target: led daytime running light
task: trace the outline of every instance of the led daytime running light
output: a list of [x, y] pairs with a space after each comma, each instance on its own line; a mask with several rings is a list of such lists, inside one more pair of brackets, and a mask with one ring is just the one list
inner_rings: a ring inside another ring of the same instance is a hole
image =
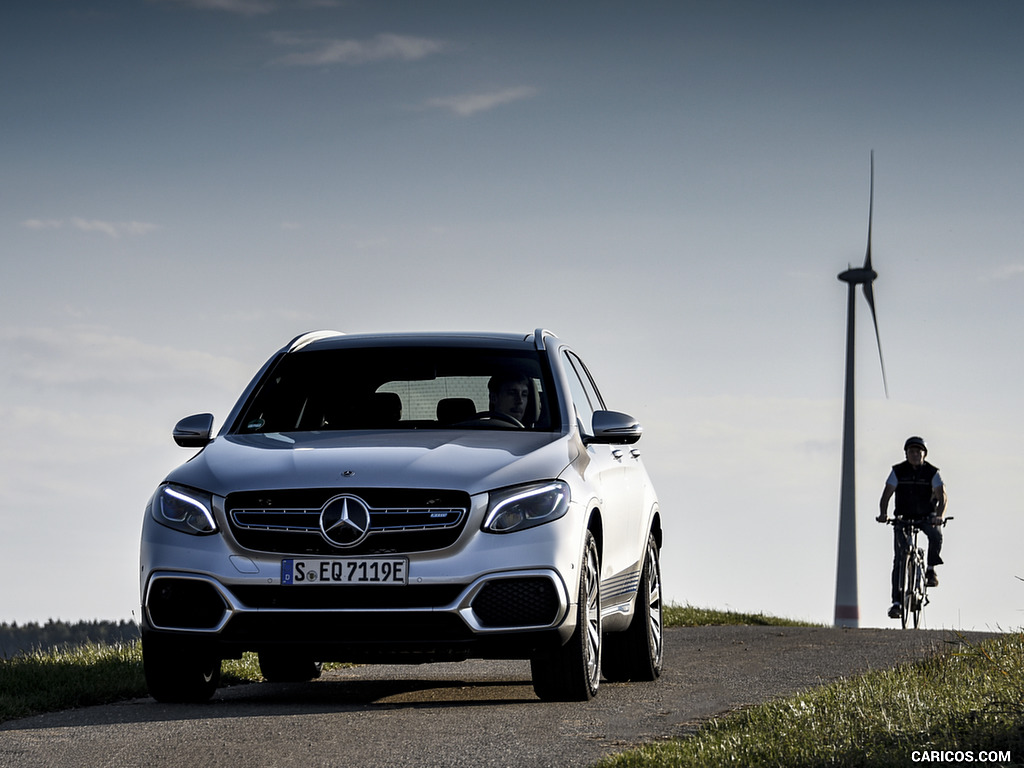
[[206, 534], [216, 531], [216, 524], [209, 507], [196, 498], [166, 486], [162, 490], [162, 496], [159, 501], [159, 511], [164, 523], [178, 530], [188, 533]]
[[506, 497], [498, 493], [498, 499], [488, 513], [485, 529], [497, 533], [507, 533], [543, 524], [562, 517], [567, 510], [569, 497], [568, 487], [558, 481], [540, 486], [533, 486], [510, 491]]

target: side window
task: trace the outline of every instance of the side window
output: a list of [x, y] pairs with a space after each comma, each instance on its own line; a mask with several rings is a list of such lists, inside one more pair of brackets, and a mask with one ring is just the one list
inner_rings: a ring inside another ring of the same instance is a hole
[[603, 403], [582, 361], [572, 353], [565, 351], [566, 369], [567, 377], [569, 381], [570, 393], [577, 411], [577, 415], [585, 431], [589, 433], [592, 429], [593, 415], [595, 410], [603, 409]]
[[602, 410], [606, 409], [603, 399], [598, 390], [585, 364], [576, 355], [570, 355], [573, 363], [577, 370], [590, 399], [591, 404], [595, 410]]

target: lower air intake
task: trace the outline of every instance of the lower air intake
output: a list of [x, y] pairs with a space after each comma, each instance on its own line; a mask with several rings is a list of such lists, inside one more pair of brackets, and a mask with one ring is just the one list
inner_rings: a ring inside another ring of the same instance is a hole
[[553, 583], [548, 578], [532, 577], [519, 579], [498, 579], [486, 583], [472, 603], [473, 610], [482, 626], [489, 627], [548, 626], [556, 620], [559, 609], [558, 597]]

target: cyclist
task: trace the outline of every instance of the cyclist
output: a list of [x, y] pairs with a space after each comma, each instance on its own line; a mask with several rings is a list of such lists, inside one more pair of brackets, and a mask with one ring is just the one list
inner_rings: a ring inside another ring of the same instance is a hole
[[[927, 537], [929, 542], [926, 577], [929, 588], [939, 586], [934, 567], [943, 563], [941, 558], [942, 534], [941, 521], [946, 508], [947, 496], [938, 468], [925, 461], [927, 446], [920, 436], [912, 436], [906, 440], [904, 447], [906, 461], [894, 466], [886, 482], [880, 501], [880, 515], [875, 519], [882, 524], [888, 521], [888, 504], [891, 497], [895, 495], [895, 516], [899, 519], [919, 521], [921, 530]], [[900, 567], [903, 551], [907, 545], [908, 533], [902, 526], [894, 526], [894, 559], [892, 575], [892, 604], [888, 612], [889, 618], [901, 618], [901, 602]]]

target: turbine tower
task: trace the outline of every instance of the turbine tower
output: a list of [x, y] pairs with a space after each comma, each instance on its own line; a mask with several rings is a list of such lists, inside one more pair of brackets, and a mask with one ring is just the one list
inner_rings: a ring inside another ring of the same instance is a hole
[[888, 391], [878, 329], [872, 286], [878, 274], [872, 269], [871, 250], [874, 163], [872, 151], [871, 163], [868, 234], [866, 256], [863, 268], [849, 268], [838, 275], [838, 279], [848, 284], [846, 351], [840, 513], [834, 624], [840, 627], [857, 627], [859, 623], [859, 610], [857, 581], [855, 468], [854, 393], [855, 286], [861, 285], [873, 319], [885, 391], [888, 398]]

